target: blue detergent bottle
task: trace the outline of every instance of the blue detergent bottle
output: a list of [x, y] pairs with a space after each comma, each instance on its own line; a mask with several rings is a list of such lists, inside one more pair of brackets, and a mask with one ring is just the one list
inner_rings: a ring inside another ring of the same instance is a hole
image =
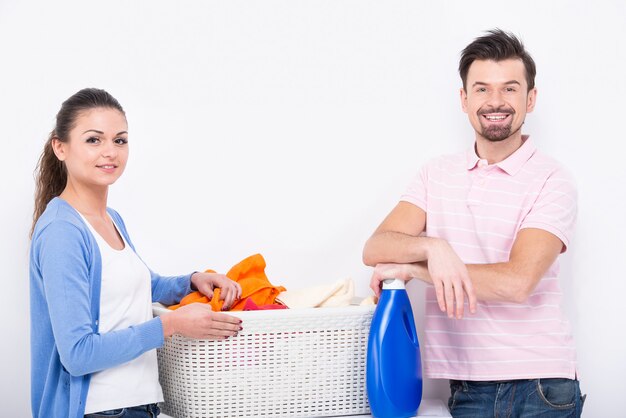
[[383, 280], [382, 292], [372, 319], [368, 342], [366, 380], [368, 397], [373, 418], [406, 418], [416, 416], [422, 395], [422, 378], [420, 350], [411, 305], [405, 287], [405, 282], [398, 279]]

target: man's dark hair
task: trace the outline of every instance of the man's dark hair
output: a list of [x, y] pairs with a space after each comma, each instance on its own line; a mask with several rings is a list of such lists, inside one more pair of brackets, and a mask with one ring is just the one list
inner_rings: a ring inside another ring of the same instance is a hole
[[526, 78], [529, 92], [535, 85], [536, 66], [532, 58], [526, 51], [523, 44], [517, 37], [512, 34], [497, 28], [487, 31], [487, 35], [477, 38], [462, 51], [459, 66], [459, 72], [463, 83], [463, 87], [466, 91], [466, 85], [468, 72], [471, 65], [475, 60], [492, 60], [497, 62], [509, 59], [521, 59], [524, 65]]

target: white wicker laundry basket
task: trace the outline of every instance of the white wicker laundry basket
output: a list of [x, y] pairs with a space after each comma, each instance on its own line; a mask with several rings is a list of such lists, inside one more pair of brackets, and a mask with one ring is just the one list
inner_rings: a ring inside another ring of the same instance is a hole
[[[321, 417], [366, 414], [370, 412], [365, 386], [367, 341], [374, 306], [350, 306], [341, 308], [321, 308], [239, 312], [232, 313], [243, 320], [243, 329], [238, 336], [223, 341], [193, 340], [176, 335], [166, 341], [163, 347], [158, 350], [159, 374], [165, 400], [162, 406], [163, 412], [176, 418], [277, 417]], [[166, 310], [155, 305], [154, 311], [157, 316]]]

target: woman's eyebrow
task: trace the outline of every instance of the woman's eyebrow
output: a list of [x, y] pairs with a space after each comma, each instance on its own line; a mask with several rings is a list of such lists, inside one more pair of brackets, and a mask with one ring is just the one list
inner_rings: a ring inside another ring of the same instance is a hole
[[[84, 134], [88, 132], [94, 132], [102, 135], [105, 133], [103, 132], [98, 130], [92, 129], [90, 129], [83, 132], [83, 134]], [[126, 134], [129, 132], [125, 131], [121, 131], [116, 134], [117, 135]]]

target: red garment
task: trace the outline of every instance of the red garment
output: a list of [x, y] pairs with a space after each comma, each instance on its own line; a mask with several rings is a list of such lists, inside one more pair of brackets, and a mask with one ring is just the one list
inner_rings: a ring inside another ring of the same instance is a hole
[[243, 311], [265, 310], [288, 309], [287, 305], [277, 304], [258, 305], [251, 299], [246, 299], [246, 301], [243, 308]]

